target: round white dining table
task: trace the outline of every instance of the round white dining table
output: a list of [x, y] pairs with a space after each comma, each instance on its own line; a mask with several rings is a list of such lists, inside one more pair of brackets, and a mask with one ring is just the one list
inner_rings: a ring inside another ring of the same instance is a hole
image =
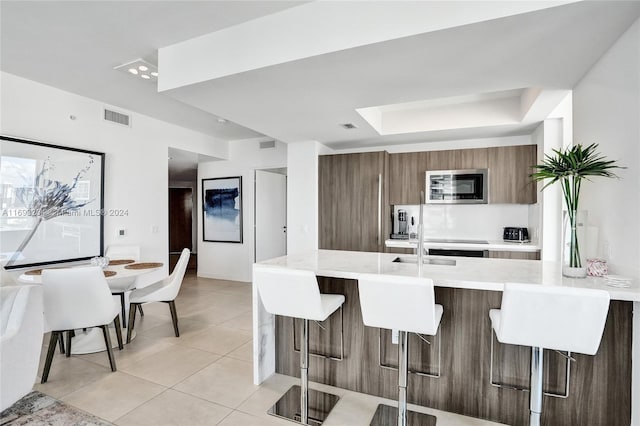
[[[113, 294], [114, 293], [129, 292], [135, 288], [135, 280], [138, 276], [156, 271], [163, 267], [159, 261], [160, 266], [152, 268], [138, 269], [128, 269], [126, 264], [120, 265], [109, 265], [102, 270], [115, 272], [115, 275], [105, 276], [107, 282]], [[87, 328], [85, 332], [81, 329], [75, 330], [75, 335], [72, 340], [72, 349], [71, 353], [76, 355], [100, 352], [106, 350], [104, 339], [100, 328], [95, 327], [91, 328]], [[27, 271], [19, 276], [18, 281], [27, 284], [42, 284], [42, 278], [40, 274], [30, 274]], [[117, 348], [117, 341], [115, 329], [112, 323], [110, 329], [112, 346]], [[126, 331], [127, 319], [123, 318], [121, 322], [122, 326], [123, 343], [126, 343]], [[71, 266], [68, 268], [75, 268], [93, 266], [89, 264]], [[125, 300], [126, 306], [126, 314], [128, 318], [128, 296]], [[132, 334], [132, 339], [135, 339], [135, 329]], [[51, 266], [51, 268], [62, 268], [59, 266]], [[46, 328], [46, 317], [45, 319], [45, 330]]]

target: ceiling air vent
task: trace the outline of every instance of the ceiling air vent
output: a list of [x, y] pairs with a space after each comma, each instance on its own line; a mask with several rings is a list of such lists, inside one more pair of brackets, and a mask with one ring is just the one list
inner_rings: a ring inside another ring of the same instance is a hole
[[110, 110], [105, 108], [104, 111], [104, 120], [112, 122], [121, 125], [130, 127], [131, 125], [130, 120], [130, 116], [125, 114]]
[[344, 123], [339, 125], [345, 129], [351, 130], [352, 129], [357, 129], [357, 126], [355, 124], [351, 123]]
[[276, 148], [275, 147], [275, 140], [269, 140], [271, 141], [266, 141], [260, 142], [260, 149]]

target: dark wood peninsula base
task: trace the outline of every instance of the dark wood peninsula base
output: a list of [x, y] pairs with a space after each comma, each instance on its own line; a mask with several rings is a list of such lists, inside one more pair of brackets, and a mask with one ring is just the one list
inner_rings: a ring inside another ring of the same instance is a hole
[[[438, 338], [441, 342], [440, 379], [413, 373], [409, 375], [408, 401], [419, 405], [512, 425], [527, 425], [529, 416], [529, 393], [490, 385], [490, 344], [494, 338], [494, 363], [493, 380], [513, 386], [528, 387], [531, 348], [500, 344], [493, 336], [488, 315], [490, 309], [500, 307], [502, 292], [451, 288], [436, 288], [436, 302], [445, 307], [438, 337], [425, 336], [432, 344], [425, 344], [418, 336], [412, 335], [409, 344], [410, 370], [424, 373], [438, 373]], [[629, 426], [631, 416], [632, 302], [612, 300], [604, 334], [598, 353], [594, 356], [575, 354], [571, 369], [568, 398], [545, 397], [543, 401], [543, 425], [576, 425]], [[360, 392], [392, 399], [397, 399], [397, 371], [388, 367], [381, 367], [380, 363], [393, 367], [397, 364], [397, 345], [391, 345], [391, 332], [363, 326], [356, 281], [336, 278], [319, 278], [321, 292], [345, 294], [344, 323], [342, 328], [340, 312], [336, 313], [326, 321], [325, 330], [312, 323], [310, 327], [310, 351], [330, 356], [340, 357], [340, 329], [344, 329], [344, 360], [338, 361], [323, 357], [311, 356], [309, 371], [310, 380]], [[299, 355], [293, 349], [299, 345], [300, 323], [295, 326], [295, 338], [292, 318], [276, 317], [276, 372], [291, 376], [299, 376]], [[553, 351], [545, 351], [545, 392], [563, 393], [565, 389], [566, 369], [565, 358]]]

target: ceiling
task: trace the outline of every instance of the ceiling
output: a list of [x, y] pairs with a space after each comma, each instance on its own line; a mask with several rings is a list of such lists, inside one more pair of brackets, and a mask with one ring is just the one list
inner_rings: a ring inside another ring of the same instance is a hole
[[[355, 110], [376, 107], [381, 111], [397, 111], [396, 104], [431, 106], [451, 104], [445, 99], [492, 99], [491, 93], [541, 90], [544, 95], [572, 89], [578, 81], [640, 15], [640, 2], [580, 2], [378, 42], [254, 69], [158, 93], [155, 85], [112, 69], [139, 57], [157, 65], [157, 49], [232, 27], [240, 27], [258, 19], [308, 7], [308, 2], [256, 1], [0, 1], [1, 70], [226, 140], [248, 139], [264, 135], [286, 142], [317, 140], [335, 148], [356, 148], [394, 144], [528, 134], [552, 107], [557, 97], [547, 95], [545, 107], [532, 108], [537, 114], [522, 115], [521, 106], [511, 114], [514, 120], [491, 121], [447, 128], [430, 126], [382, 135]], [[354, 123], [358, 128], [346, 131], [340, 123]], [[295, 26], [305, 22], [292, 22], [291, 37], [295, 38]], [[234, 49], [233, 39], [220, 52]], [[237, 50], [239, 61], [248, 52]], [[229, 123], [219, 123], [218, 117], [226, 118]], [[256, 32], [256, 39], [265, 35]]]
[[198, 163], [214, 161], [220, 160], [217, 158], [175, 148], [169, 147], [168, 152], [168, 167], [169, 183], [193, 182], [197, 181], [197, 175]]
[[216, 116], [158, 93], [155, 85], [114, 70], [116, 66], [141, 58], [156, 65], [158, 48], [241, 23], [304, 3], [299, 1], [9, 1], [1, 0], [0, 5], [0, 70], [113, 105], [227, 140], [250, 138], [263, 135], [231, 122], [219, 123]]
[[[168, 90], [169, 95], [210, 112], [220, 114], [255, 130], [285, 142], [313, 139], [335, 148], [353, 148], [366, 146], [463, 138], [529, 134], [533, 124], [545, 118], [544, 113], [525, 121], [477, 126], [478, 133], [464, 125], [455, 128], [389, 135], [380, 134], [355, 110], [370, 107], [442, 99], [453, 97], [467, 98], [494, 92], [539, 88], [548, 91], [570, 91], [582, 77], [640, 15], [640, 2], [589, 2], [576, 3], [387, 41], [269, 66]], [[358, 128], [346, 131], [340, 123], [354, 123]], [[546, 108], [546, 115], [561, 101]], [[511, 115], [518, 116], [520, 112], [514, 110]], [[476, 109], [478, 115], [484, 110]]]

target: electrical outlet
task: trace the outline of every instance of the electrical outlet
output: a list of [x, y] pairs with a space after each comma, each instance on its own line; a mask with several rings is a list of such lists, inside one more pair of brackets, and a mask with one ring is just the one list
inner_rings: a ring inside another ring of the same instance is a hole
[[155, 234], [159, 233], [159, 226], [157, 225], [153, 225], [151, 228], [151, 232]]
[[117, 236], [120, 238], [122, 238], [126, 236], [126, 232], [125, 228], [119, 228], [117, 232]]

